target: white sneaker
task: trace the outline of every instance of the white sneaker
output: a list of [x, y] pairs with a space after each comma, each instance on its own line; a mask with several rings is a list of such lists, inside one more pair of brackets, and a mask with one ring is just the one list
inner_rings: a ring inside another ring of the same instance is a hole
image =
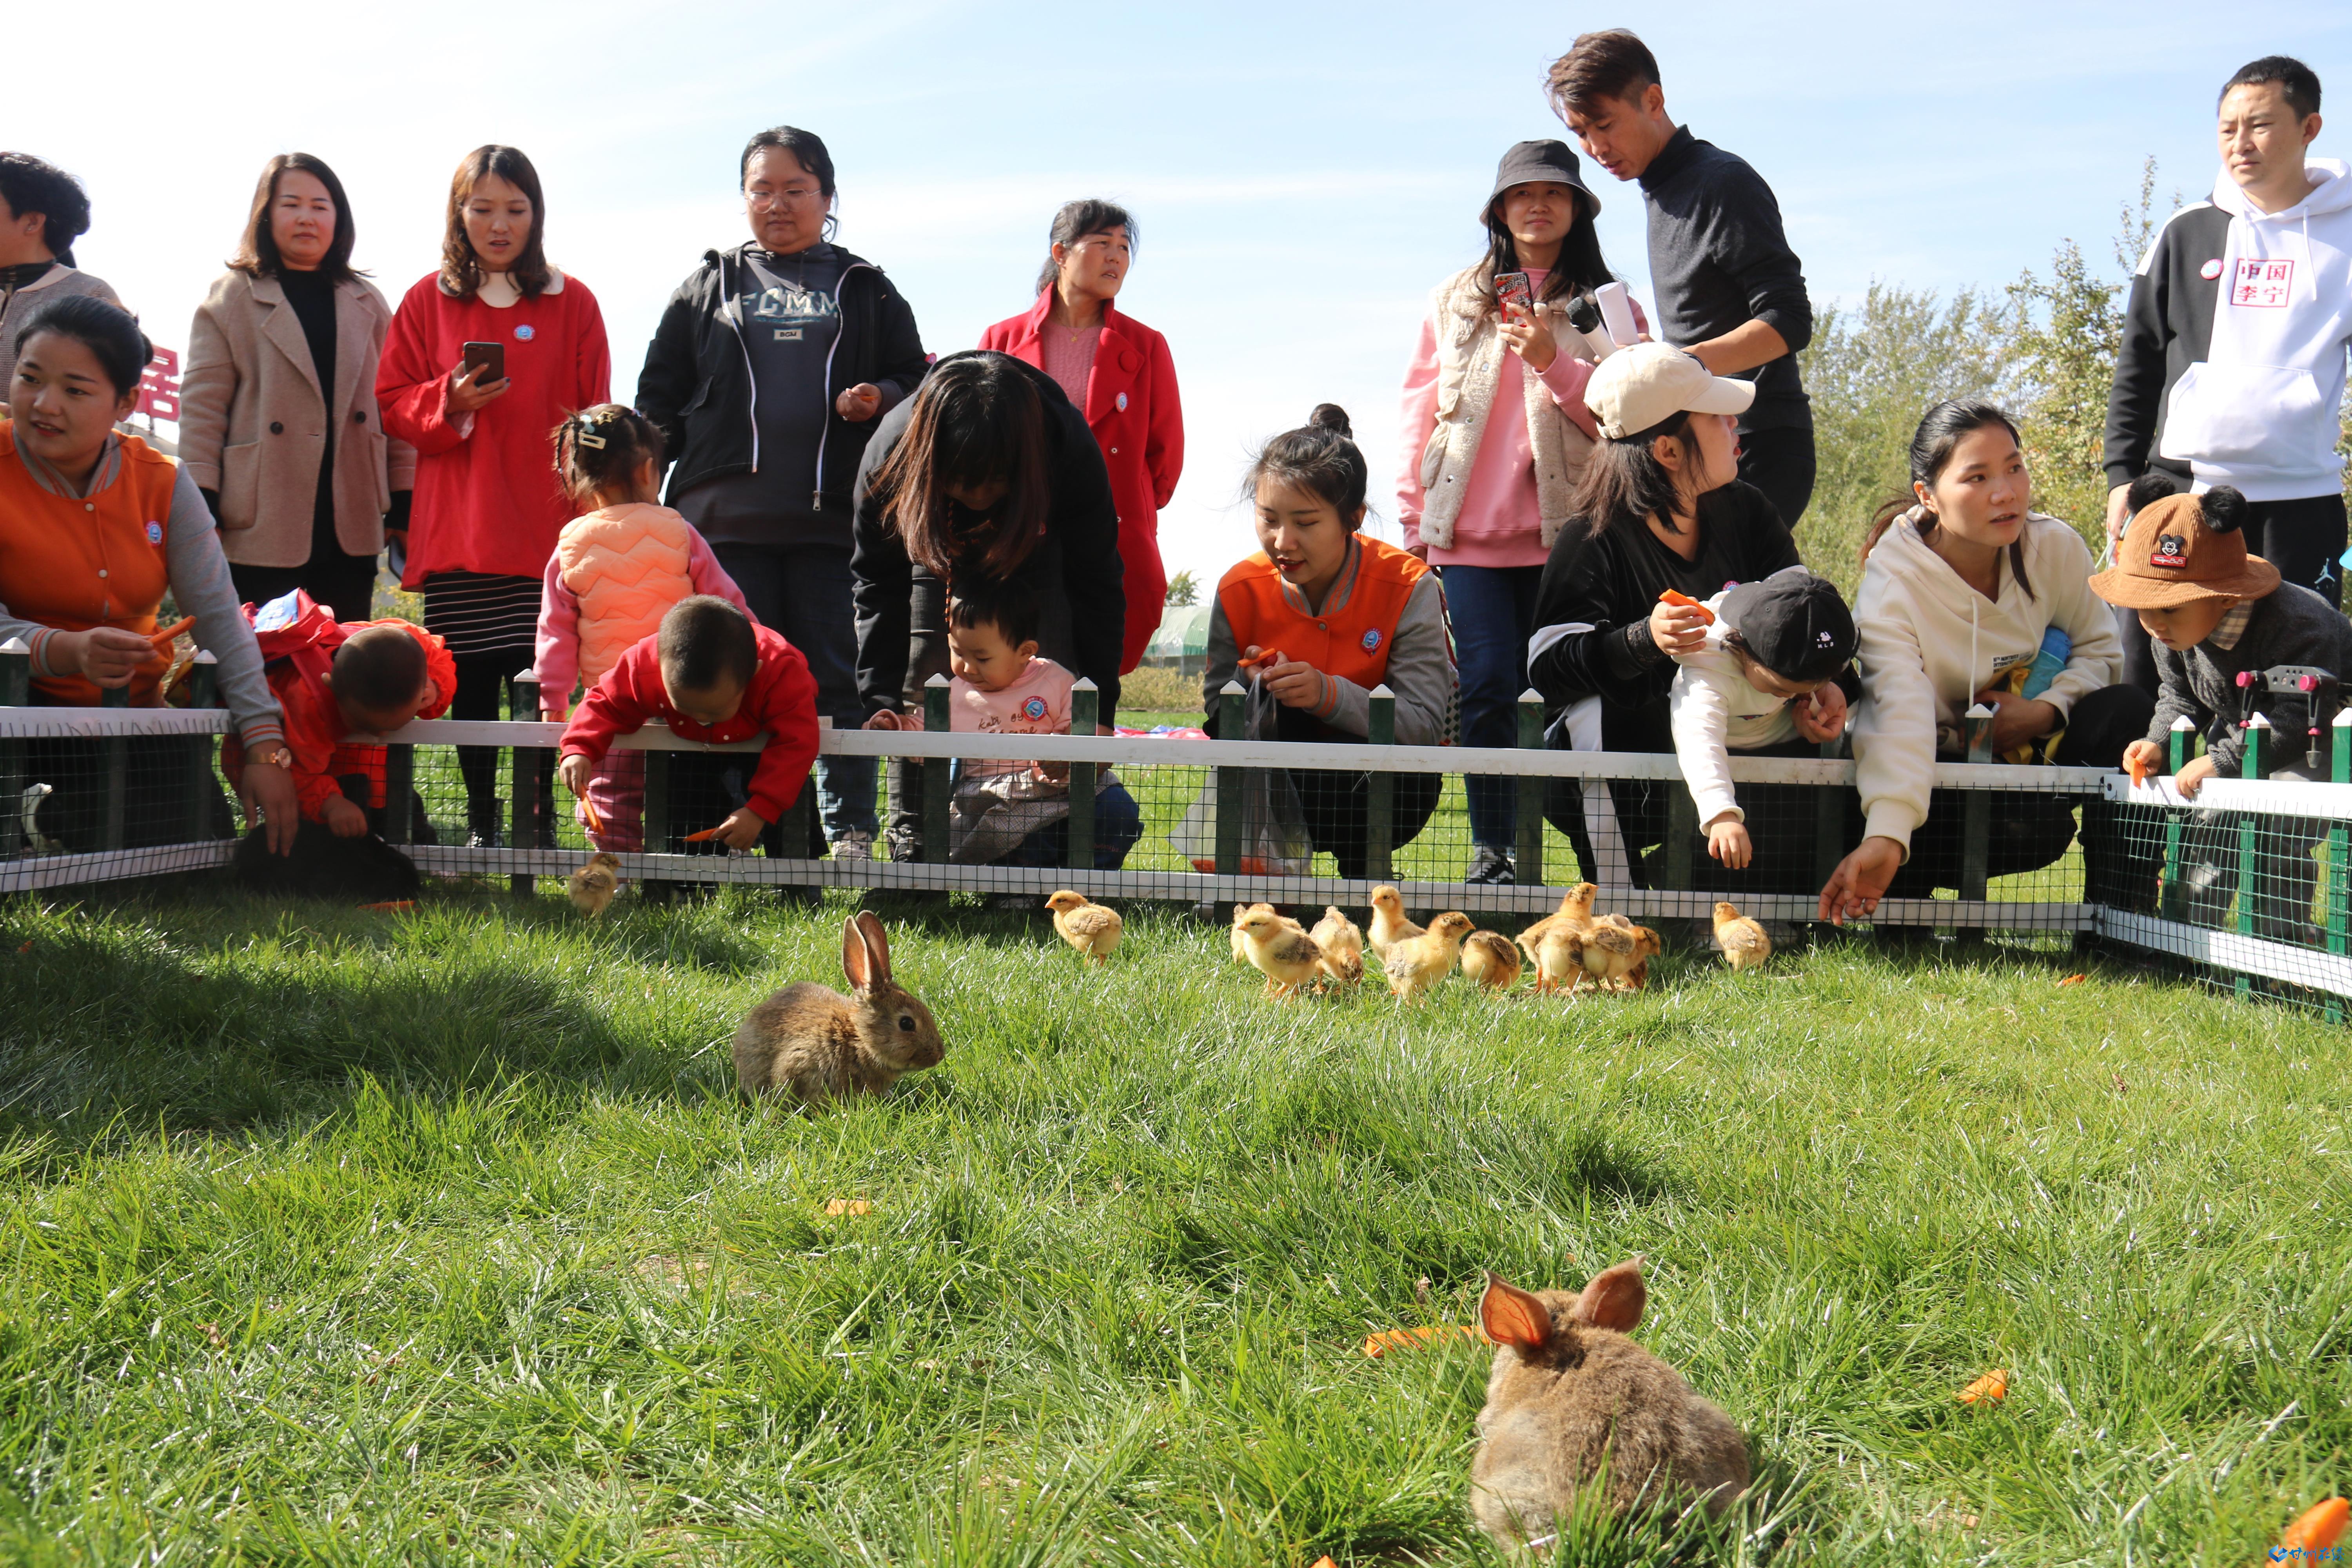
[[844, 833], [831, 844], [831, 857], [836, 860], [869, 860], [873, 858], [873, 835], [855, 830]]

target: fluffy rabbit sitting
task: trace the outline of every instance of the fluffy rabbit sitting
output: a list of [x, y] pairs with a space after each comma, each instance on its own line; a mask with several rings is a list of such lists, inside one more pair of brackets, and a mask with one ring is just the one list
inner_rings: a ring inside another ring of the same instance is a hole
[[1751, 1474], [1744, 1439], [1725, 1413], [1696, 1394], [1676, 1371], [1625, 1337], [1642, 1317], [1646, 1293], [1639, 1257], [1601, 1271], [1580, 1292], [1521, 1290], [1491, 1273], [1481, 1307], [1482, 1327], [1497, 1346], [1485, 1405], [1476, 1420], [1483, 1438], [1472, 1469], [1471, 1508], [1475, 1522], [1501, 1547], [1546, 1544], [1557, 1518], [1572, 1511], [1577, 1493], [1608, 1468], [1606, 1506], [1615, 1513], [1657, 1506], [1672, 1516], [1696, 1500], [1717, 1516], [1745, 1490]]
[[847, 997], [815, 983], [802, 982], [781, 990], [751, 1010], [737, 1031], [732, 1049], [740, 1089], [748, 1094], [788, 1092], [807, 1102], [887, 1089], [903, 1075], [937, 1066], [945, 1054], [937, 1026], [926, 1005], [893, 981], [887, 938], [877, 916], [863, 910], [844, 926], [844, 969], [854, 993]]

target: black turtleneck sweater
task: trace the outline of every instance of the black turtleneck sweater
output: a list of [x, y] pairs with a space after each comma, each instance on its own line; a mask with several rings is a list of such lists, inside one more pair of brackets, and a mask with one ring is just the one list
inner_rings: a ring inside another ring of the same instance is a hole
[[314, 505], [312, 557], [341, 551], [336, 531], [333, 489], [336, 429], [331, 415], [334, 405], [336, 358], [335, 280], [318, 271], [300, 271], [290, 268], [281, 268], [277, 277], [299, 322], [310, 349], [322, 398], [331, 416], [326, 418]]
[[1680, 127], [1639, 177], [1647, 206], [1649, 261], [1659, 315], [1658, 338], [1684, 347], [1717, 338], [1753, 320], [1764, 321], [1780, 333], [1790, 353], [1738, 376], [1756, 383], [1756, 401], [1739, 421], [1740, 430], [1812, 426], [1794, 354], [1810, 342], [1813, 319], [1800, 261], [1789, 246], [1774, 194], [1751, 166]]

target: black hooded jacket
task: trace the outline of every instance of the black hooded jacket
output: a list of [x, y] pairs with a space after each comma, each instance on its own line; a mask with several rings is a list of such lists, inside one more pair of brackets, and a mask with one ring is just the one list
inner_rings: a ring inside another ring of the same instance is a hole
[[[673, 506], [685, 492], [710, 479], [754, 468], [757, 442], [751, 362], [730, 306], [743, 293], [746, 242], [728, 251], [707, 251], [702, 263], [674, 292], [653, 338], [637, 386], [637, 407], [662, 429], [669, 475], [665, 500]], [[912, 392], [926, 372], [927, 361], [912, 310], [878, 267], [844, 250], [840, 295], [841, 326], [827, 375], [827, 400], [852, 386], [871, 383], [882, 393], [882, 415], [859, 424], [830, 413], [817, 463], [818, 489], [813, 510], [849, 517], [851, 490], [867, 444], [890, 409]]]
[[[1084, 418], [1051, 376], [1008, 356], [995, 355], [1013, 365], [1034, 385], [1045, 405], [1050, 500], [1037, 545], [1009, 574], [1034, 593], [1041, 613], [1040, 652], [1099, 688], [1099, 721], [1111, 724], [1118, 700], [1125, 622], [1124, 574], [1118, 550], [1118, 523], [1102, 452]], [[855, 488], [852, 568], [859, 695], [868, 712], [898, 710], [906, 698], [912, 632], [943, 633], [944, 592], [933, 574], [914, 563], [871, 489], [872, 475], [887, 461], [912, 416], [911, 396], [876, 423]], [[940, 365], [991, 352], [974, 350], [943, 357]], [[919, 598], [927, 625], [915, 625]]]

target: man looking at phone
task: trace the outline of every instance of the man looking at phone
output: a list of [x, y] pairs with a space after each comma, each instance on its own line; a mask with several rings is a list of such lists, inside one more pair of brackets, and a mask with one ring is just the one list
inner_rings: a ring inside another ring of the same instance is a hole
[[1772, 190], [1746, 162], [1693, 136], [1667, 116], [1655, 57], [1633, 32], [1611, 30], [1581, 35], [1550, 69], [1552, 104], [1587, 154], [1620, 181], [1639, 181], [1647, 206], [1649, 260], [1662, 340], [1685, 349], [1715, 374], [1755, 382], [1757, 396], [1738, 424], [1738, 478], [1765, 493], [1792, 530], [1809, 503], [1816, 476], [1811, 416], [1794, 355], [1809, 342], [1813, 321], [1800, 260], [1790, 248]]

